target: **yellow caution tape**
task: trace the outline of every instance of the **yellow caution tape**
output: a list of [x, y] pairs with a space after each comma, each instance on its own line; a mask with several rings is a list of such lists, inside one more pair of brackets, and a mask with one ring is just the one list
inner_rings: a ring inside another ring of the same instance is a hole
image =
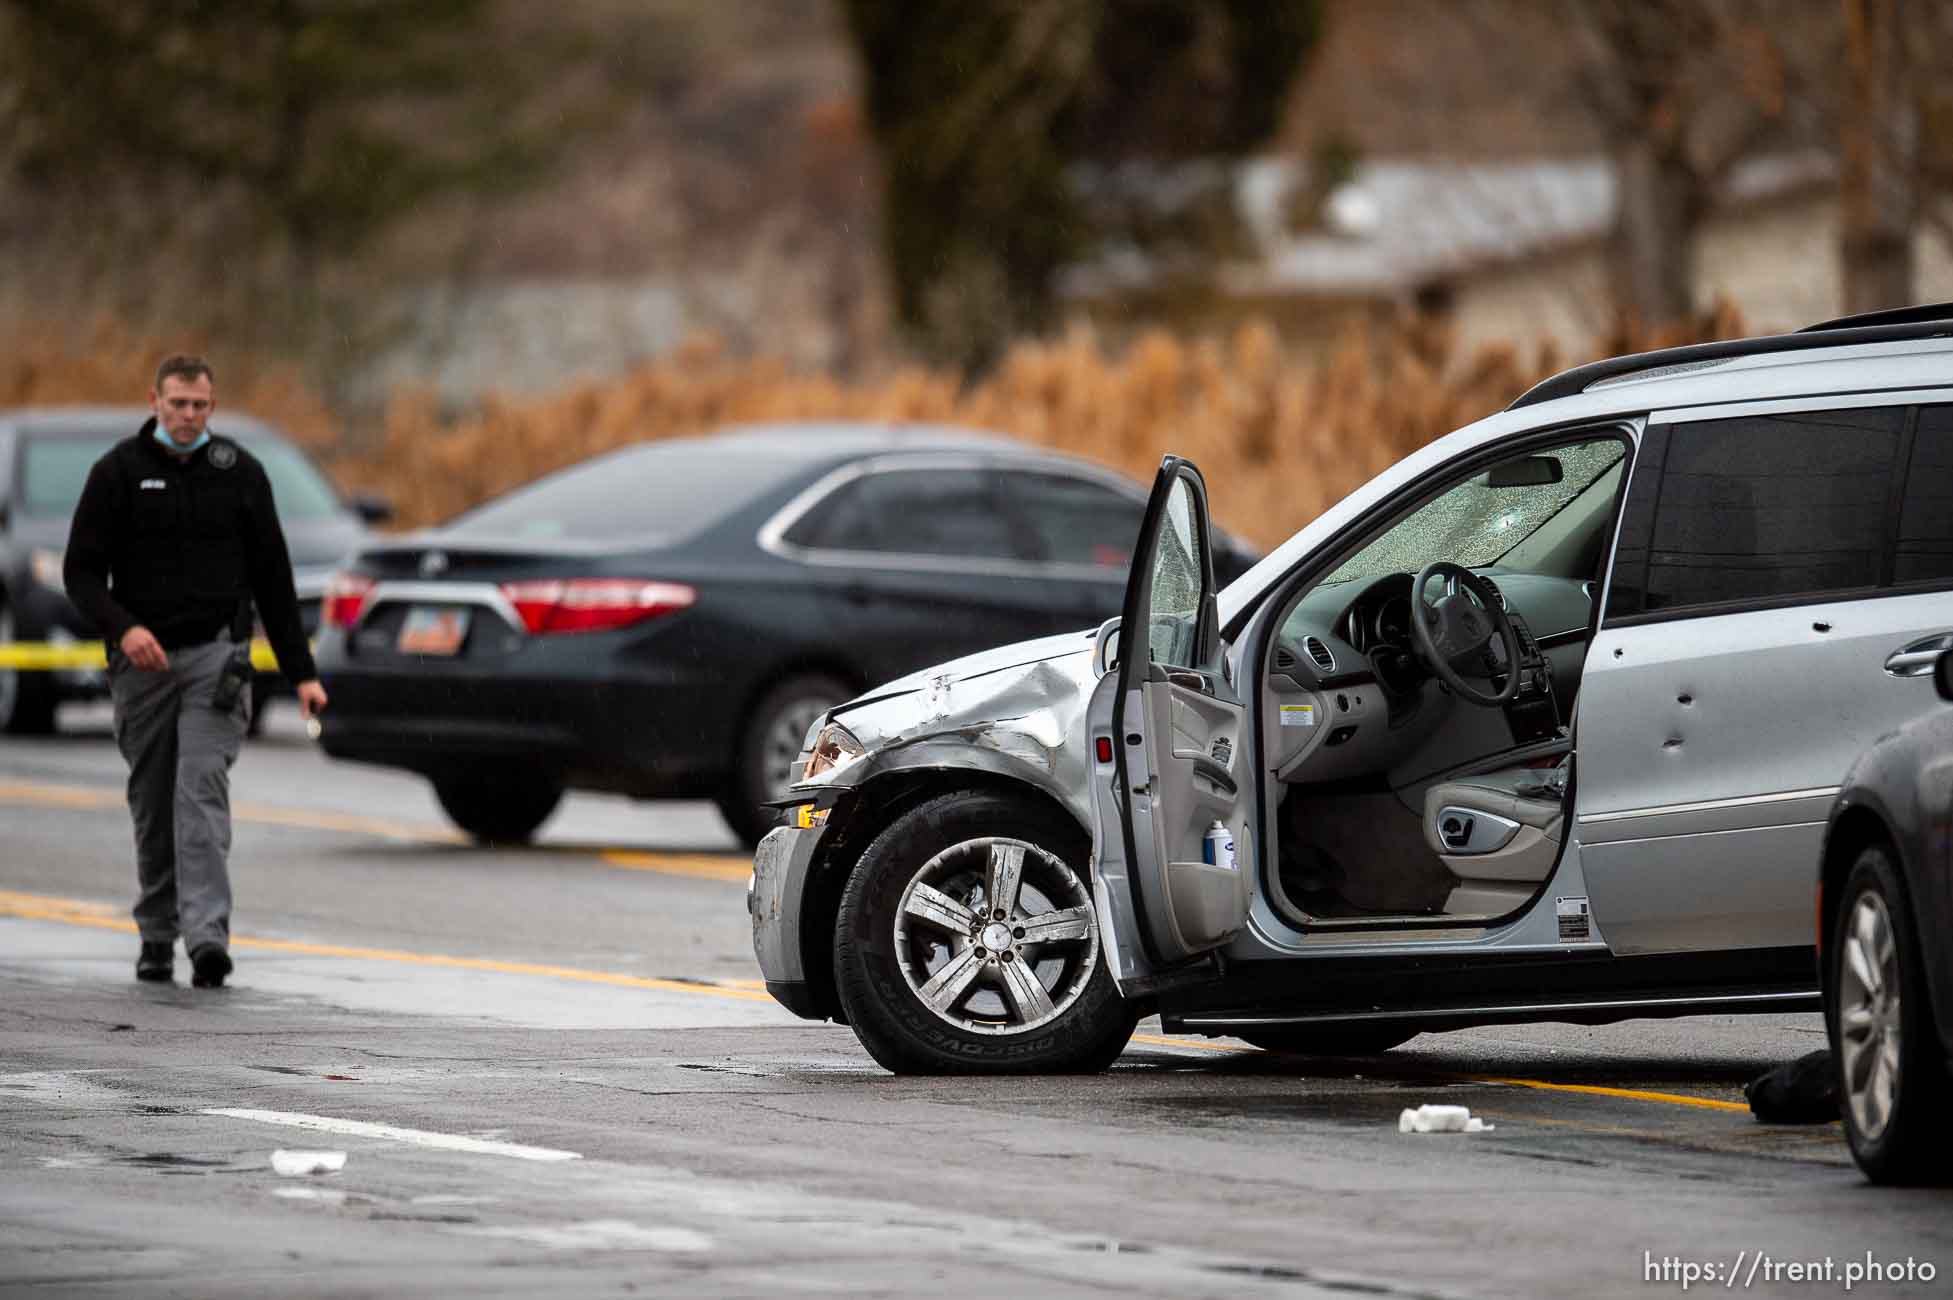
[[[102, 641], [61, 644], [22, 642], [0, 643], [0, 670], [45, 671], [68, 669], [105, 669], [106, 653]], [[267, 640], [257, 637], [251, 644], [251, 659], [254, 668], [263, 671], [278, 671], [276, 656]]]

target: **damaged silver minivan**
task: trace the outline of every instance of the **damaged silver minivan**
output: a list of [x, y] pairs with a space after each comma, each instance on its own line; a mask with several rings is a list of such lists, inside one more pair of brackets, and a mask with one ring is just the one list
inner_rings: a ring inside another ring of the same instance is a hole
[[800, 1016], [846, 1021], [878, 1061], [895, 1072], [1093, 1070], [1117, 1057], [1139, 1015], [1157, 1011], [1168, 1031], [1235, 1036], [1265, 1047], [1320, 1053], [1380, 1052], [1422, 1032], [1513, 1020], [1600, 1023], [1635, 1017], [1819, 1008], [1810, 884], [1830, 804], [1851, 761], [1873, 739], [1930, 706], [1931, 682], [1902, 670], [1918, 646], [1953, 632], [1953, 304], [1829, 322], [1802, 332], [1617, 358], [1556, 375], [1499, 413], [1422, 448], [1322, 515], [1222, 592], [1215, 589], [1207, 489], [1195, 465], [1169, 456], [1159, 471], [1119, 619], [1097, 630], [996, 649], [894, 682], [831, 711], [810, 732], [787, 820], [759, 846], [748, 903], [767, 989]]

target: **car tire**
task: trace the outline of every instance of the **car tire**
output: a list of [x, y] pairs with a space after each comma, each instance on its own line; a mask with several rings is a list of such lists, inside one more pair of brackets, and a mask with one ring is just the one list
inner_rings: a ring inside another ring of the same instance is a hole
[[517, 778], [490, 778], [444, 778], [433, 782], [437, 799], [453, 823], [483, 845], [528, 843], [560, 803], [564, 792], [560, 785]]
[[[46, 735], [55, 732], [57, 698], [51, 674], [43, 672], [0, 668], [0, 732], [17, 735]], [[12, 609], [0, 600], [0, 644], [10, 644], [17, 639], [17, 626]]]
[[[833, 976], [848, 1022], [874, 1059], [896, 1074], [1040, 1074], [1101, 1072], [1124, 1050], [1137, 1018], [1116, 989], [1100, 951], [1089, 883], [1089, 838], [1062, 810], [1022, 797], [987, 791], [939, 796], [899, 816], [869, 844], [842, 890], [838, 913]], [[992, 887], [1014, 892], [1008, 907], [991, 908]], [[1042, 919], [1050, 938], [1026, 940], [1026, 927]]]
[[1846, 880], [1826, 957], [1828, 981], [1827, 1016], [1847, 1139], [1856, 1162], [1871, 1182], [1885, 1184], [1943, 1183], [1953, 1178], [1953, 1144], [1938, 1114], [1953, 1097], [1943, 1046], [1938, 1041], [1927, 991], [1915, 917], [1904, 883], [1887, 847], [1876, 844], [1861, 850]]
[[1352, 1027], [1333, 1028], [1279, 1027], [1237, 1032], [1235, 1036], [1264, 1051], [1317, 1056], [1368, 1056], [1388, 1051], [1417, 1036], [1419, 1030], [1388, 1026]]
[[740, 738], [731, 788], [716, 801], [723, 816], [747, 848], [754, 848], [765, 834], [779, 824], [778, 811], [764, 804], [785, 791], [792, 778], [791, 767], [815, 718], [852, 697], [855, 692], [842, 680], [825, 674], [796, 675], [766, 691], [752, 710]]

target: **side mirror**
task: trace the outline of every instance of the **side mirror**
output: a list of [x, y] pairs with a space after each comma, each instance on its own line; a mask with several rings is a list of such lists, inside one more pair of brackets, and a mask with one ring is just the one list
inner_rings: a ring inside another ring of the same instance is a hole
[[1543, 486], [1560, 483], [1563, 479], [1563, 466], [1559, 459], [1549, 456], [1527, 456], [1505, 462], [1493, 467], [1486, 476], [1486, 485], [1492, 489]]
[[1941, 698], [1953, 703], [1953, 650], [1948, 650], [1941, 653], [1935, 662], [1933, 673], [1936, 689]]
[[1102, 624], [1095, 636], [1093, 655], [1093, 668], [1095, 677], [1100, 677], [1118, 665], [1118, 648], [1121, 618], [1115, 617]]
[[375, 525], [387, 522], [394, 517], [394, 507], [390, 499], [380, 494], [360, 492], [349, 495], [346, 503], [366, 524]]

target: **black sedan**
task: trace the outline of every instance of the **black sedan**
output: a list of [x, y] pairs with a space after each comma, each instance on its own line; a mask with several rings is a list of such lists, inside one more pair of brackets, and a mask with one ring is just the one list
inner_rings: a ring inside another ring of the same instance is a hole
[[[318, 661], [332, 699], [319, 735], [328, 754], [422, 772], [456, 825], [486, 842], [527, 840], [569, 789], [714, 800], [741, 838], [753, 844], [773, 822], [762, 802], [782, 791], [809, 727], [827, 708], [919, 667], [1050, 631], [1088, 630], [1116, 613], [1147, 493], [1137, 484], [1085, 462], [958, 430], [802, 423], [636, 445], [550, 475], [422, 534], [368, 547], [328, 590]], [[1239, 573], [1255, 557], [1230, 544], [1220, 568]]]
[[[0, 642], [69, 644], [98, 636], [66, 598], [61, 560], [73, 512], [90, 468], [114, 443], [136, 432], [150, 412], [143, 407], [48, 407], [0, 411]], [[337, 564], [371, 536], [367, 525], [387, 517], [387, 503], [371, 497], [343, 498], [305, 454], [275, 427], [245, 415], [219, 412], [211, 430], [237, 439], [264, 463], [291, 555], [307, 634], [314, 632], [325, 583]], [[106, 682], [102, 669], [65, 667], [53, 670], [0, 669], [0, 731], [43, 734], [53, 729], [59, 701], [105, 696]], [[260, 702], [285, 684], [273, 673], [261, 674], [256, 690]]]
[[[1941, 1183], [1953, 1181], [1953, 1144], [1943, 1111], [1953, 1100], [1953, 709], [1939, 707], [1877, 742], [1858, 760], [1844, 782], [1828, 827], [1819, 896], [1820, 964], [1833, 1060], [1838, 1070], [1846, 1133], [1855, 1159], [1870, 1180], [1883, 1183]], [[1940, 699], [1953, 700], [1953, 636], [1893, 656], [1886, 671], [1915, 677], [1930, 665]]]

